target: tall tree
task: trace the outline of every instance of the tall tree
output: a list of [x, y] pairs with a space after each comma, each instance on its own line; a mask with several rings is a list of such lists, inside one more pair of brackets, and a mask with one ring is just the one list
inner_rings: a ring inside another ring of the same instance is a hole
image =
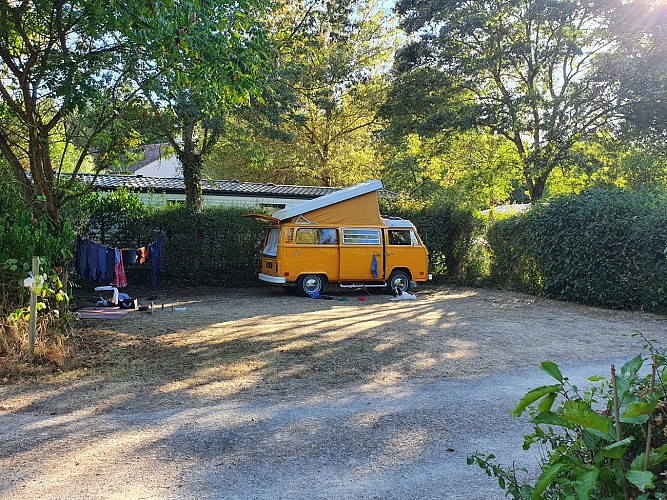
[[211, 164], [211, 171], [215, 171], [215, 163], [222, 164], [218, 172], [236, 177], [231, 168], [242, 169], [238, 176], [242, 178], [244, 171], [255, 180], [259, 178], [283, 182], [303, 182], [329, 186], [353, 183], [377, 170], [373, 133], [379, 129], [378, 109], [385, 97], [388, 84], [385, 74], [393, 55], [396, 33], [391, 20], [382, 7], [371, 0], [352, 2], [348, 0], [298, 0], [285, 3], [281, 12], [276, 17], [276, 42], [280, 47], [280, 57], [274, 77], [274, 88], [286, 105], [281, 110], [281, 120], [271, 128], [258, 128], [254, 121], [250, 128], [253, 139], [243, 147], [243, 142], [230, 140], [218, 153], [219, 160]]
[[617, 35], [610, 27], [611, 9], [606, 3], [575, 0], [497, 0], [487, 1], [465, 0], [399, 0], [395, 9], [401, 17], [401, 24], [412, 39], [400, 52], [396, 61], [398, 76], [387, 110], [399, 125], [423, 132], [482, 126], [507, 138], [514, 146], [521, 160], [523, 177], [531, 200], [541, 199], [549, 175], [555, 167], [569, 164], [572, 146], [578, 141], [615, 122], [623, 116], [633, 96], [618, 94], [618, 79], [601, 77], [600, 58], [615, 47]]
[[[233, 103], [241, 88], [250, 88], [254, 85], [251, 77], [258, 55], [249, 50], [237, 52], [234, 47], [245, 45], [245, 40], [229, 43], [225, 37], [245, 38], [248, 32], [234, 28], [252, 24], [252, 18], [239, 2], [217, 2], [214, 7], [198, 0], [118, 2], [114, 0], [0, 0], [0, 152], [10, 166], [23, 198], [36, 216], [46, 214], [58, 228], [62, 207], [72, 195], [77, 175], [89, 155], [94, 154], [98, 170], [112, 164], [121, 152], [127, 138], [133, 136], [131, 128], [120, 122], [137, 102], [138, 90], [149, 88], [147, 81], [151, 81], [151, 95], [158, 106], [168, 95], [162, 87], [186, 88], [190, 81], [202, 82], [208, 77], [215, 92], [202, 87], [188, 96], [187, 103], [206, 110], [221, 94], [220, 88], [225, 85]], [[228, 49], [225, 57], [215, 61], [226, 78], [213, 78], [211, 56], [220, 53], [200, 48], [220, 43]], [[54, 155], [55, 151], [65, 151], [75, 144], [78, 156], [67, 177], [61, 175], [67, 154]], [[225, 11], [227, 20], [239, 19], [230, 30], [220, 24], [219, 11]], [[217, 24], [207, 20], [209, 16], [215, 17]]]
[[193, 212], [202, 212], [201, 184], [203, 173], [203, 160], [224, 133], [227, 115], [241, 106], [249, 103], [251, 97], [260, 95], [270, 47], [264, 30], [268, 4], [265, 0], [200, 0], [192, 3], [175, 1], [160, 3], [156, 8], [161, 10], [148, 21], [156, 31], [174, 39], [156, 43], [168, 49], [151, 64], [139, 64], [133, 78], [154, 110], [155, 128], [171, 144], [182, 166], [186, 192], [186, 203]]
[[[58, 226], [60, 222], [60, 208], [66, 203], [76, 176], [86, 157], [95, 146], [102, 146], [96, 141], [131, 100], [131, 90], [124, 86], [125, 78], [123, 60], [129, 48], [127, 37], [118, 36], [127, 20], [119, 12], [114, 3], [102, 2], [65, 2], [57, 0], [21, 1], [0, 0], [0, 147], [0, 152], [10, 166], [23, 198], [35, 215], [45, 214]], [[54, 148], [64, 151], [63, 143], [71, 144], [76, 140], [81, 146], [70, 177], [64, 182], [60, 177], [65, 155], [54, 156]]]

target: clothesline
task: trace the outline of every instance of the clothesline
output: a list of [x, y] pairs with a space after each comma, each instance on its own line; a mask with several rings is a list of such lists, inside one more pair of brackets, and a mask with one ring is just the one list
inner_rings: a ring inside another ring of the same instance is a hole
[[162, 232], [157, 240], [144, 247], [123, 249], [110, 247], [93, 241], [86, 237], [77, 234], [77, 245], [75, 267], [79, 276], [94, 282], [106, 282], [119, 288], [127, 287], [125, 268], [140, 265], [148, 261], [151, 266], [151, 287], [156, 288], [159, 269], [162, 257], [162, 250], [166, 233]]

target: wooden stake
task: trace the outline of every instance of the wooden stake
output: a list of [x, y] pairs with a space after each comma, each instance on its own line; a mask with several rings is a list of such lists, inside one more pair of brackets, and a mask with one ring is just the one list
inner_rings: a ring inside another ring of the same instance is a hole
[[[621, 430], [619, 414], [618, 390], [617, 386], [615, 365], [613, 364], [611, 366], [612, 386], [613, 394], [614, 414], [615, 420], [617, 442], [621, 440]], [[629, 494], [627, 482], [625, 478], [625, 473], [626, 473], [622, 458], [618, 460], [620, 460], [620, 466], [623, 473], [623, 484], [624, 498], [627, 499], [629, 498]]]
[[[653, 414], [649, 415], [646, 444], [645, 451], [644, 470], [648, 470], [650, 463], [650, 456], [652, 436], [652, 432], [653, 428], [652, 419]], [[654, 353], [652, 357], [652, 371], [651, 386], [650, 391], [653, 396], [655, 389], [655, 385], [657, 366], [657, 355]]]
[[[33, 289], [31, 290], [30, 301], [29, 333], [29, 345], [28, 354], [29, 360], [32, 364], [34, 358], [37, 312], [37, 296]], [[32, 274], [34, 279], [36, 279], [39, 273], [39, 256], [34, 256], [32, 260]]]

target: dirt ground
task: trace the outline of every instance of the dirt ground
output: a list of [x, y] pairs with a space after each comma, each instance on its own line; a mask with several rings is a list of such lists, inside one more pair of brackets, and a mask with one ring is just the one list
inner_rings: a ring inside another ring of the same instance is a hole
[[501, 291], [448, 287], [419, 288], [417, 301], [395, 301], [380, 293], [330, 291], [334, 300], [306, 299], [270, 287], [244, 290], [219, 290], [178, 295], [160, 292], [153, 313], [133, 312], [120, 321], [82, 320], [75, 330], [84, 355], [82, 368], [33, 380], [0, 385], [0, 498], [63, 498], [463, 498], [502, 498], [503, 494], [477, 469], [465, 466], [465, 455], [478, 449], [526, 462], [535, 460], [517, 455], [525, 425], [507, 415], [520, 396], [542, 379], [535, 367], [543, 360], [552, 360], [577, 373], [608, 369], [608, 362], [637, 355], [644, 342], [631, 334], [638, 332], [664, 346], [666, 340], [665, 317], [638, 313], [602, 310]]

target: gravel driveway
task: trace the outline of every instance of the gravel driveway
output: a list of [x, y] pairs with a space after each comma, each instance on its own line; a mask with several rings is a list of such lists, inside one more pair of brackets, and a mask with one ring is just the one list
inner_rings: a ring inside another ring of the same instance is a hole
[[[665, 319], [659, 316], [588, 308], [504, 292], [461, 288], [421, 288], [415, 301], [393, 302], [381, 294], [335, 293], [332, 301], [302, 299], [272, 288], [157, 299], [167, 304], [152, 314], [135, 313], [118, 322], [92, 322], [80, 330], [82, 341], [98, 347], [86, 368], [34, 381], [0, 385], [0, 498], [503, 498], [503, 491], [477, 467], [465, 466], [465, 456], [477, 450], [496, 454], [503, 462], [536, 470], [535, 452], [521, 451], [522, 437], [529, 428], [524, 420], [510, 418], [509, 411], [526, 391], [549, 380], [536, 366], [544, 359], [555, 360], [575, 383], [592, 374], [607, 374], [611, 362], [619, 363], [640, 351], [642, 342], [630, 335], [637, 330], [665, 345]], [[171, 313], [171, 304], [188, 309]]]

